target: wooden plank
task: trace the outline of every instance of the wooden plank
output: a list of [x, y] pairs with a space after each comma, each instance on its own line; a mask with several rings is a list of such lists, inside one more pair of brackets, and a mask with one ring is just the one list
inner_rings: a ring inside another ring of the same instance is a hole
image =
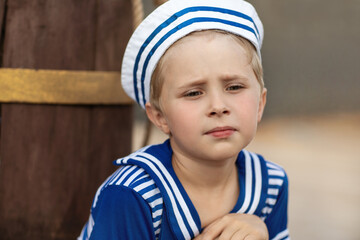
[[[101, 71], [120, 71], [124, 50], [128, 42], [123, 39], [129, 39], [132, 32], [132, 22], [131, 1], [127, 0], [106, 0], [106, 1], [97, 1], [97, 13], [98, 17], [96, 25], [97, 26], [96, 43], [96, 50], [95, 69]], [[101, 14], [105, 12], [111, 14]], [[126, 11], [123, 9], [129, 9]]]
[[4, 68], [58, 69], [63, 70], [94, 70], [96, 42], [96, 0], [72, 0], [52, 1], [34, 0], [30, 1], [24, 0], [7, 1], [7, 18], [4, 48], [3, 63]]
[[2, 134], [1, 132], [2, 128], [2, 106], [0, 103], [0, 175], [1, 173], [1, 155], [2, 157], [1, 150], [1, 142], [2, 136], [1, 138]]
[[120, 72], [80, 71], [74, 71], [17, 69], [12, 69], [4, 68], [0, 70], [0, 102], [19, 102], [32, 103], [55, 104], [130, 104], [131, 100], [126, 94], [121, 86], [120, 79]]
[[0, 0], [0, 46], [1, 46], [3, 31], [3, 23], [5, 19], [3, 18], [6, 16], [5, 13], [6, 8], [5, 4], [5, 0]]
[[[0, 239], [75, 239], [88, 217], [92, 199], [98, 186], [115, 168], [112, 161], [129, 153], [131, 149], [132, 107], [128, 105], [100, 106], [16, 104], [2, 104], [0, 183]], [[4, 68], [25, 68], [36, 69], [102, 71], [120, 71], [121, 59], [114, 63], [117, 54], [121, 56], [131, 32], [125, 32], [123, 25], [131, 25], [131, 21], [128, 17], [131, 10], [130, 0], [111, 1], [79, 0], [46, 1], [42, 0], [8, 0], [6, 29], [2, 60]], [[108, 34], [103, 39], [96, 36], [101, 33], [99, 21], [104, 16], [110, 16], [104, 18], [119, 19], [111, 28], [114, 33]], [[106, 51], [97, 50], [99, 45], [106, 45]], [[113, 52], [114, 57], [102, 56], [109, 52]], [[102, 4], [106, 5], [100, 12], [98, 7]], [[114, 4], [117, 6], [109, 6], [105, 4]]]
[[1, 162], [0, 203], [1, 214], [0, 219], [0, 239], [74, 239], [80, 231], [88, 216], [92, 198], [96, 189], [109, 173], [116, 170], [111, 161], [128, 153], [131, 143], [130, 134], [121, 129], [111, 129], [107, 126], [115, 126], [121, 124], [125, 126], [131, 126], [131, 119], [125, 117], [128, 113], [128, 109], [108, 106], [96, 107], [91, 109], [72, 106], [56, 106], [54, 115], [54, 106], [48, 105], [3, 104], [3, 109]]

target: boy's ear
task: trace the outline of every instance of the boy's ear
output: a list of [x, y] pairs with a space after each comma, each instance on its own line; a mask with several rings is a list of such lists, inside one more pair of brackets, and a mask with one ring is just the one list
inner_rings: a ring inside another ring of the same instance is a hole
[[170, 131], [166, 120], [161, 111], [159, 110], [149, 102], [148, 101], [145, 105], [146, 113], [151, 122], [163, 132], [166, 134], [170, 134]]
[[258, 111], [258, 115], [257, 119], [258, 123], [261, 121], [265, 107], [266, 103], [267, 95], [267, 89], [265, 88], [264, 87], [260, 96], [259, 106]]

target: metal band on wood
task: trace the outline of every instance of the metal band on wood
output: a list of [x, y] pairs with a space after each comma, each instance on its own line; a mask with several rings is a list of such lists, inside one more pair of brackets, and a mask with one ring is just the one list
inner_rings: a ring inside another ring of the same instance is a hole
[[47, 70], [16, 69], [0, 68], [0, 102], [17, 102], [28, 103], [51, 104], [101, 104], [110, 105], [121, 104], [130, 104], [132, 101], [126, 94], [122, 88], [120, 80], [120, 72], [84, 71]]

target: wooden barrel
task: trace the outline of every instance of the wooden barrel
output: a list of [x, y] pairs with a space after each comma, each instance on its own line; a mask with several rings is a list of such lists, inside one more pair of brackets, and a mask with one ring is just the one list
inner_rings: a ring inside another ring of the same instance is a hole
[[[1, 102], [0, 175], [0, 239], [75, 239], [88, 217], [92, 199], [97, 188], [105, 178], [115, 170], [112, 161], [129, 153], [131, 148], [132, 108], [130, 103], [106, 102], [93, 103], [57, 101], [43, 102], [16, 100], [16, 96], [23, 96], [40, 84], [37, 78], [33, 76], [31, 81], [24, 82], [23, 92], [19, 91], [15, 94], [15, 100]], [[90, 0], [30, 0], [0, 0], [0, 68], [50, 69], [58, 70], [104, 71], [119, 72], [124, 49], [132, 31], [131, 3], [127, 0], [108, 0], [104, 1]], [[68, 83], [68, 88], [80, 88], [75, 78], [73, 85]], [[39, 87], [38, 94], [33, 94], [34, 98], [44, 93]], [[61, 83], [52, 88], [57, 90]], [[10, 76], [7, 83], [14, 80]]]

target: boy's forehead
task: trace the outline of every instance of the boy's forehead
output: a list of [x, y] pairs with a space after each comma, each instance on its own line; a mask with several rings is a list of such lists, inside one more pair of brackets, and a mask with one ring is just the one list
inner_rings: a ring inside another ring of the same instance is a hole
[[194, 39], [201, 39], [206, 41], [207, 40], [211, 40], [219, 36], [228, 36], [232, 35], [235, 36], [234, 34], [220, 30], [212, 29], [208, 30], [204, 30], [196, 31], [192, 32], [185, 36], [179, 39], [173, 44], [170, 46], [168, 47], [170, 48], [173, 46], [185, 41], [191, 41]]
[[[242, 50], [246, 50], [239, 40], [239, 37], [233, 34], [222, 31], [216, 30], [205, 30], [193, 32], [179, 39], [166, 50], [161, 59], [163, 64], [165, 63], [169, 55], [176, 57], [176, 54], [180, 53], [184, 50], [188, 50], [190, 51], [199, 49], [199, 43], [201, 45], [209, 43], [215, 39], [228, 45], [229, 44], [229, 40], [236, 43], [234, 46]], [[193, 51], [191, 55], [195, 54]]]
[[205, 30], [201, 31], [198, 31], [190, 33], [187, 35], [179, 39], [171, 45], [168, 48], [163, 55], [164, 56], [166, 56], [167, 53], [172, 51], [172, 49], [176, 48], [179, 46], [181, 46], [185, 44], [183, 43], [187, 43], [186, 46], [188, 48], [193, 48], [195, 44], [191, 44], [198, 40], [205, 42], [215, 38], [218, 33], [213, 30]]
[[248, 66], [252, 69], [251, 62], [250, 49], [254, 50], [240, 43], [237, 38], [229, 34], [225, 34], [210, 30], [208, 31], [191, 34], [181, 39], [169, 47], [159, 62], [161, 67], [156, 69], [156, 77], [161, 78], [161, 81], [171, 81], [175, 79], [180, 79], [185, 84], [187, 80], [200, 80], [202, 81], [208, 77], [205, 76], [215, 76], [213, 72], [220, 68], [222, 69], [215, 74], [220, 79], [226, 80], [237, 78], [246, 78], [247, 75], [241, 70], [243, 66]]
[[259, 55], [263, 37], [263, 26], [253, 6], [247, 2], [242, 0], [170, 0], [158, 8], [143, 21], [135, 31], [130, 39], [124, 54], [122, 69], [122, 85], [127, 94], [136, 101], [143, 107], [149, 99], [151, 76], [158, 62], [167, 49], [175, 43], [182, 39], [195, 35], [206, 35], [211, 38], [212, 33], [202, 32], [197, 31], [212, 30], [219, 30], [237, 35], [246, 39], [254, 45]]

